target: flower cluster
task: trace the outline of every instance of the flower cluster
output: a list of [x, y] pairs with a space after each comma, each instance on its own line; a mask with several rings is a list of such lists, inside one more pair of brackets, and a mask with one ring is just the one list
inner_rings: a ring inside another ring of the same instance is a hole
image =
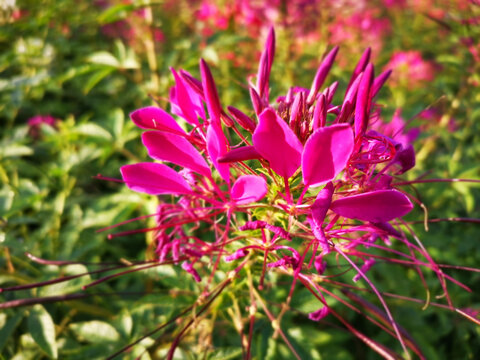
[[[160, 162], [146, 162], [126, 165], [121, 168], [123, 180], [132, 190], [153, 195], [173, 195], [176, 200], [171, 202], [172, 197], [161, 196], [156, 217], [158, 225], [148, 230], [155, 231], [156, 251], [159, 262], [178, 263], [200, 283], [209, 269], [209, 280], [203, 284], [208, 287], [221, 263], [243, 260], [239, 269], [249, 261], [263, 261], [263, 267], [258, 279], [258, 289], [263, 288], [267, 270], [292, 275], [294, 284], [298, 280], [312, 291], [322, 304], [310, 317], [317, 322], [330, 313], [340, 316], [329, 307], [322, 287], [318, 286], [318, 278], [328, 282], [326, 259], [329, 254], [342, 258], [355, 273], [352, 281], [365, 280], [385, 308], [385, 321], [406, 351], [407, 345], [382, 296], [366, 274], [378, 260], [428, 268], [435, 272], [444, 286], [446, 276], [419, 243], [409, 242], [407, 234], [412, 229], [400, 218], [412, 210], [416, 198], [397, 187], [396, 177], [415, 166], [415, 154], [411, 142], [417, 135], [407, 131], [401, 118], [388, 125], [383, 123], [375, 98], [390, 73], [389, 69], [375, 77], [374, 67], [370, 62], [371, 50], [367, 49], [356, 66], [343, 96], [337, 94], [338, 82], [323, 86], [338, 52], [337, 46], [327, 54], [320, 65], [310, 88], [292, 87], [286, 94], [271, 102], [269, 80], [275, 52], [275, 34], [271, 28], [260, 61], [255, 83], [248, 84], [253, 110], [243, 111], [233, 106], [223, 107], [211, 72], [206, 62], [200, 61], [201, 81], [184, 70], [172, 70], [176, 85], [170, 91], [171, 114], [158, 107], [150, 106], [136, 110], [130, 115], [133, 122], [144, 131], [142, 140], [151, 158]], [[406, 247], [405, 252], [390, 247], [392, 239]], [[365, 342], [378, 351], [382, 350], [369, 340]], [[385, 253], [368, 252], [372, 248]]]
[[398, 85], [402, 85], [411, 90], [423, 82], [433, 81], [435, 72], [435, 66], [430, 62], [423, 59], [421, 53], [418, 51], [413, 50], [409, 51], [395, 51], [386, 67], [394, 70], [394, 75], [391, 79]]

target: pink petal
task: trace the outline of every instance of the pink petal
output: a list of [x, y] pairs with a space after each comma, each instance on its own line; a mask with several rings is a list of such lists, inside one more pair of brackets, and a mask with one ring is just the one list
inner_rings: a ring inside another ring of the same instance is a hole
[[325, 186], [318, 194], [315, 201], [311, 207], [312, 215], [313, 220], [321, 227], [325, 219], [328, 210], [331, 204], [333, 192], [334, 192], [333, 184], [330, 182], [325, 185]]
[[232, 106], [228, 106], [227, 108], [230, 113], [240, 126], [246, 130], [252, 133], [254, 132], [256, 125], [256, 123], [249, 116], [245, 114], [241, 111]]
[[218, 123], [220, 122], [221, 108], [220, 102], [216, 86], [213, 77], [209, 68], [206, 62], [202, 58], [200, 61], [200, 69], [204, 94], [205, 101], [207, 105], [209, 116], [211, 120]]
[[267, 185], [265, 180], [263, 177], [254, 175], [245, 175], [239, 177], [235, 182], [231, 190], [231, 196], [234, 201], [238, 204], [246, 204], [257, 201], [261, 199], [266, 195], [267, 191]]
[[191, 274], [194, 278], [196, 282], [201, 282], [201, 277], [191, 263], [184, 261], [181, 266], [187, 272]]
[[326, 306], [323, 307], [309, 314], [308, 316], [310, 320], [317, 321], [317, 322], [321, 320], [326, 317], [329, 313], [329, 308]]
[[312, 216], [310, 223], [312, 231], [315, 237], [319, 242], [322, 249], [322, 254], [327, 254], [331, 251], [322, 226], [331, 203], [333, 192], [334, 190], [333, 185], [330, 181], [319, 193], [314, 203], [311, 208]]
[[349, 124], [338, 124], [327, 127], [320, 128], [315, 131], [306, 142], [302, 157], [302, 167], [304, 184], [310, 186], [317, 186], [333, 179], [344, 169], [353, 150], [354, 141], [353, 132]]
[[333, 82], [328, 88], [324, 90], [324, 94], [326, 98], [326, 104], [330, 104], [331, 103], [336, 92], [338, 88], [339, 82], [337, 81]]
[[371, 91], [373, 83], [374, 77], [374, 69], [372, 64], [368, 64], [364, 72], [361, 80], [359, 86], [357, 93], [357, 98], [355, 108], [355, 118], [354, 122], [355, 128], [355, 136], [357, 137], [363, 135], [367, 127], [370, 113], [370, 109], [372, 100]]
[[271, 168], [278, 174], [287, 178], [293, 175], [298, 168], [301, 162], [301, 155], [303, 147], [295, 134], [285, 122], [272, 109], [266, 109], [259, 115], [259, 123], [254, 132], [252, 138], [253, 144], [262, 157], [269, 161]]
[[230, 182], [229, 164], [219, 163], [218, 159], [226, 154], [227, 154], [227, 141], [219, 123], [213, 122], [208, 126], [207, 133], [207, 150], [211, 160], [217, 170], [220, 174], [223, 179], [228, 183]]
[[231, 150], [227, 153], [216, 160], [220, 163], [226, 163], [256, 159], [261, 159], [261, 155], [257, 152], [253, 146], [242, 146], [244, 147], [239, 147]]
[[128, 187], [135, 191], [154, 195], [167, 194], [187, 194], [191, 193], [191, 189], [182, 176], [166, 165], [155, 163], [139, 163], [135, 164], [122, 166], [120, 169], [123, 179]]
[[197, 79], [190, 75], [187, 71], [183, 70], [180, 70], [180, 75], [183, 80], [184, 80], [186, 85], [193, 91], [203, 99], [204, 95], [203, 88], [201, 81]]
[[153, 106], [149, 106], [136, 110], [130, 114], [132, 121], [139, 127], [145, 129], [151, 129], [169, 132], [174, 133], [180, 135], [185, 135], [185, 131], [179, 126], [174, 118], [169, 114], [162, 109]]
[[324, 82], [330, 70], [333, 65], [335, 58], [338, 52], [339, 48], [340, 47], [336, 46], [327, 54], [318, 69], [312, 84], [307, 100], [307, 104], [312, 104], [317, 94]]
[[210, 169], [204, 159], [191, 143], [181, 136], [157, 131], [149, 131], [142, 134], [142, 140], [148, 151], [148, 154], [154, 159], [164, 161], [168, 161], [190, 169], [208, 177], [211, 173]]
[[171, 70], [174, 76], [176, 84], [172, 89], [170, 97], [172, 109], [172, 113], [183, 118], [192, 125], [199, 125], [198, 117], [205, 119], [205, 113], [203, 107], [202, 101], [200, 96], [186, 84], [184, 79], [178, 75], [172, 67]]
[[391, 74], [392, 72], [392, 70], [390, 69], [386, 71], [385, 71], [375, 78], [373, 85], [372, 94], [372, 98], [374, 98], [378, 93]]
[[250, 96], [254, 110], [257, 115], [260, 115], [264, 108], [261, 100], [260, 97], [253, 87], [250, 87], [249, 91], [250, 95]]
[[313, 121], [313, 130], [320, 128], [325, 126], [327, 114], [326, 98], [324, 94], [321, 94], [318, 100], [314, 110]]
[[265, 44], [265, 48], [262, 54], [257, 75], [257, 84], [256, 88], [260, 97], [268, 102], [269, 80], [271, 68], [272, 67], [275, 50], [275, 34], [274, 29], [275, 28], [271, 27]]
[[352, 84], [358, 76], [358, 75], [364, 71], [366, 67], [370, 60], [371, 54], [371, 49], [370, 47], [365, 50], [357, 64], [352, 75], [348, 85], [347, 88], [346, 93], [349, 89]]
[[331, 208], [334, 212], [346, 218], [355, 219], [377, 223], [390, 221], [395, 218], [403, 216], [412, 210], [413, 206], [407, 196], [396, 190], [380, 190], [369, 192], [342, 198], [333, 202]]

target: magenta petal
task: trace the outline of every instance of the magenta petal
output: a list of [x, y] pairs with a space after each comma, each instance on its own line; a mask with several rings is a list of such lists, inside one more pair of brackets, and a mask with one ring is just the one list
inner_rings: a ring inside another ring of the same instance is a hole
[[245, 114], [241, 111], [232, 106], [228, 106], [227, 108], [230, 113], [240, 126], [246, 130], [252, 133], [253, 133], [256, 127], [256, 123], [249, 116]]
[[190, 75], [187, 71], [183, 70], [180, 70], [180, 74], [181, 78], [185, 81], [185, 84], [193, 91], [203, 99], [204, 97], [204, 93], [202, 83], [201, 81], [197, 79]]
[[122, 166], [120, 169], [123, 179], [128, 187], [135, 191], [154, 195], [167, 194], [187, 194], [191, 193], [191, 189], [183, 177], [168, 166], [156, 163], [139, 163], [135, 164]]
[[330, 206], [334, 189], [333, 185], [330, 181], [319, 193], [314, 203], [311, 208], [312, 216], [310, 222], [311, 228], [313, 233], [315, 237], [319, 243], [322, 249], [322, 254], [328, 254], [330, 251], [329, 245], [322, 227], [324, 221], [328, 210]]
[[185, 80], [179, 76], [175, 70], [172, 67], [171, 70], [174, 76], [176, 84], [172, 89], [170, 97], [172, 109], [172, 113], [183, 118], [192, 125], [199, 125], [198, 117], [205, 119], [205, 115], [201, 97], [185, 83]]
[[354, 121], [355, 131], [355, 136], [358, 137], [364, 134], [368, 124], [372, 99], [371, 93], [374, 77], [374, 69], [372, 64], [368, 64], [364, 72], [358, 88], [355, 109], [355, 117]]
[[318, 310], [315, 311], [309, 314], [308, 317], [310, 320], [317, 321], [317, 322], [321, 320], [326, 317], [329, 313], [329, 309], [326, 305]]
[[211, 176], [211, 171], [204, 159], [191, 143], [181, 136], [157, 131], [149, 131], [142, 134], [142, 140], [148, 151], [149, 156], [157, 160], [168, 161], [190, 169], [206, 176]]
[[202, 58], [200, 61], [200, 70], [202, 79], [202, 83], [204, 94], [205, 102], [206, 102], [209, 115], [210, 119], [218, 124], [220, 121], [221, 111], [221, 107], [219, 98], [216, 86], [211, 72], [206, 62]]
[[302, 167], [304, 184], [310, 186], [317, 186], [333, 179], [344, 169], [352, 152], [354, 143], [353, 132], [349, 124], [338, 124], [327, 127], [320, 128], [315, 131], [306, 142], [302, 157]]
[[269, 32], [265, 46], [265, 48], [262, 54], [257, 75], [257, 84], [256, 88], [260, 97], [268, 102], [269, 79], [275, 51], [275, 33], [273, 27], [271, 27]]
[[227, 152], [227, 141], [219, 123], [212, 122], [208, 127], [207, 134], [207, 150], [212, 162], [217, 170], [220, 174], [223, 179], [228, 183], [230, 182], [230, 174], [229, 170], [230, 168], [229, 164], [219, 163], [218, 159], [224, 156]]
[[265, 180], [263, 177], [254, 175], [245, 175], [239, 177], [235, 182], [231, 190], [231, 196], [234, 201], [238, 204], [246, 204], [257, 201], [261, 199], [266, 195], [267, 191], [267, 185]]
[[372, 98], [374, 98], [380, 90], [389, 77], [391, 75], [392, 71], [390, 68], [389, 70], [385, 71], [375, 78], [373, 85], [372, 92]]
[[239, 147], [231, 150], [227, 153], [216, 160], [220, 163], [226, 163], [242, 161], [254, 159], [262, 159], [261, 155], [257, 152], [254, 146], [242, 146], [244, 147]]
[[132, 121], [139, 127], [145, 129], [150, 129], [164, 131], [173, 133], [181, 135], [185, 135], [185, 131], [179, 126], [174, 118], [169, 114], [162, 109], [154, 106], [149, 106], [136, 110], [130, 114]]
[[396, 190], [379, 190], [377, 191], [369, 192], [342, 198], [333, 202], [330, 208], [337, 214], [347, 218], [373, 222], [375, 223], [386, 222], [406, 214], [412, 210], [413, 206], [407, 196]]
[[255, 113], [258, 115], [263, 111], [263, 105], [259, 95], [255, 90], [254, 88], [250, 87], [249, 92], [250, 92], [250, 96]]
[[295, 134], [284, 121], [272, 109], [266, 109], [259, 115], [259, 122], [252, 137], [253, 144], [262, 157], [269, 161], [270, 165], [275, 172], [280, 175], [287, 178], [293, 175], [298, 168], [301, 162], [301, 155], [303, 147]]
[[336, 92], [338, 88], [339, 82], [337, 81], [333, 82], [328, 88], [324, 90], [323, 94], [325, 95], [326, 100], [326, 104], [330, 104], [331, 103]]
[[311, 208], [312, 213], [312, 217], [315, 222], [321, 226], [324, 221], [332, 200], [332, 196], [334, 191], [333, 184], [330, 182], [325, 185], [325, 186], [318, 194], [314, 203]]
[[324, 82], [330, 70], [333, 65], [335, 58], [338, 52], [339, 48], [340, 47], [336, 46], [326, 55], [318, 69], [312, 84], [307, 100], [307, 104], [312, 104], [317, 94]]
[[314, 110], [313, 121], [313, 130], [320, 128], [325, 126], [327, 114], [326, 98], [324, 94], [321, 94], [318, 100]]
[[346, 93], [347, 92], [352, 84], [358, 76], [358, 75], [364, 71], [370, 60], [371, 54], [371, 49], [370, 47], [365, 50], [357, 64], [354, 70], [348, 85]]

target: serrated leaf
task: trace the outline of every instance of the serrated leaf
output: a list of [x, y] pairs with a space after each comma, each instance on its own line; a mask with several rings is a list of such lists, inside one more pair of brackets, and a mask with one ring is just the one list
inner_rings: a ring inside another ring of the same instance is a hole
[[94, 320], [90, 321], [70, 324], [70, 328], [75, 332], [81, 341], [86, 341], [92, 343], [115, 342], [120, 339], [120, 335], [115, 328], [111, 325], [105, 322]]
[[53, 321], [50, 315], [42, 305], [36, 304], [31, 310], [28, 319], [28, 328], [32, 337], [39, 347], [50, 357], [56, 359], [58, 355], [57, 348], [55, 330]]

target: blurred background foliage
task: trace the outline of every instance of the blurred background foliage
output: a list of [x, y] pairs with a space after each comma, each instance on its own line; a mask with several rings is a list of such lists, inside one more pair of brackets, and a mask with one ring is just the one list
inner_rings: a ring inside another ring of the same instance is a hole
[[[377, 73], [392, 66], [394, 72], [378, 100], [386, 120], [399, 108], [409, 127], [422, 129], [416, 144], [417, 167], [408, 177], [480, 179], [480, 6], [474, 1], [278, 1], [268, 5], [252, 1], [251, 7], [233, 7], [227, 1], [1, 0], [0, 11], [0, 287], [23, 285], [96, 270], [102, 264], [145, 260], [151, 235], [139, 234], [109, 240], [99, 229], [156, 211], [155, 200], [132, 192], [121, 184], [94, 178], [97, 174], [118, 179], [120, 165], [147, 159], [137, 130], [128, 118], [129, 111], [156, 102], [164, 107], [173, 81], [169, 68], [182, 68], [197, 76], [199, 57], [211, 64], [223, 103], [248, 111], [248, 92], [245, 79], [255, 74], [266, 31], [274, 23], [277, 34], [276, 58], [272, 72], [272, 95], [282, 95], [292, 85], [308, 87], [323, 54], [334, 45], [340, 45], [340, 56], [331, 76], [340, 82], [340, 93], [345, 90], [352, 69], [365, 48], [371, 46]], [[103, 359], [167, 321], [177, 319], [161, 332], [149, 336], [118, 358], [163, 359], [182, 320], [177, 314], [197, 300], [198, 285], [177, 266], [164, 266], [122, 276], [83, 291], [81, 287], [98, 278], [98, 274], [44, 287], [0, 294], [0, 301], [77, 294], [73, 299], [4, 309], [0, 314], [0, 359]], [[477, 359], [480, 353], [480, 332], [477, 326], [450, 312], [392, 298], [395, 315], [416, 340], [429, 359]], [[304, 316], [319, 306], [305, 289], [297, 289], [291, 309], [283, 318], [282, 326], [296, 350], [304, 359], [373, 359], [378, 358], [331, 318], [315, 324]], [[194, 332], [183, 339], [175, 359], [236, 359], [242, 356], [237, 324], [238, 311], [251, 305], [244, 279], [237, 279], [229, 292], [223, 292], [215, 302], [211, 317], [199, 317]], [[438, 263], [476, 267], [480, 264], [479, 224], [452, 222], [432, 223], [425, 232], [421, 208], [407, 218], [418, 223], [413, 228]], [[430, 218], [480, 218], [478, 183], [429, 183], [415, 186], [421, 199], [428, 208]], [[380, 289], [425, 299], [425, 290], [416, 277], [404, 269], [381, 265], [373, 269], [371, 275]], [[255, 359], [291, 359], [291, 353], [263, 314], [258, 314], [252, 347]], [[447, 272], [473, 289], [471, 294], [451, 284], [449, 289], [456, 306], [480, 311], [480, 274], [447, 268]], [[395, 340], [371, 326], [365, 318], [343, 311], [351, 323], [373, 338], [399, 350]], [[267, 293], [270, 305], [278, 311], [285, 298], [288, 279], [272, 275]], [[78, 262], [70, 265], [40, 264], [27, 257], [26, 251], [42, 259]], [[426, 277], [433, 298], [442, 291], [433, 273]], [[123, 225], [122, 231], [151, 226], [152, 218]]]

